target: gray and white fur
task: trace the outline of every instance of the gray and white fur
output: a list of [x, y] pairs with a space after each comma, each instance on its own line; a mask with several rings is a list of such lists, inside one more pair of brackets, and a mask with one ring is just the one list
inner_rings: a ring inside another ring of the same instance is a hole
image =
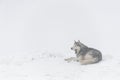
[[102, 59], [102, 55], [100, 51], [96, 49], [92, 48], [90, 48], [85, 45], [79, 41], [77, 43], [75, 40], [73, 47], [71, 47], [71, 50], [74, 50], [76, 55], [76, 57], [72, 57], [67, 59], [64, 59], [69, 62], [74, 61], [80, 62], [82, 65], [91, 64], [97, 63], [101, 61]]

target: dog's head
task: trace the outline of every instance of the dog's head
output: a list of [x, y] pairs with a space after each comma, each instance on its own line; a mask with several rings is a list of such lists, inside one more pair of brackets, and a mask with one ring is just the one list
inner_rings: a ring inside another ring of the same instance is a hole
[[75, 53], [79, 53], [81, 49], [80, 44], [81, 44], [79, 40], [78, 41], [74, 41], [74, 45], [71, 47], [72, 48], [70, 49], [75, 51]]

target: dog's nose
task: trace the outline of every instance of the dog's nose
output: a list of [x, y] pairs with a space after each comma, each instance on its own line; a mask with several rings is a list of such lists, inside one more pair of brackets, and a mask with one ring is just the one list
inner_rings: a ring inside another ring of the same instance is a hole
[[73, 48], [70, 49], [73, 50]]

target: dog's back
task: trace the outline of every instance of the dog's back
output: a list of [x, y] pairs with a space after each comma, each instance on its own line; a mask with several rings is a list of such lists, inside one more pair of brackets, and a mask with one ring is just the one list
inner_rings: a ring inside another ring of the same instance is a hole
[[101, 52], [95, 49], [91, 48], [89, 48], [88, 52], [86, 54], [90, 55], [90, 57], [91, 55], [94, 60], [95, 58], [94, 63], [96, 63], [102, 60], [102, 56]]

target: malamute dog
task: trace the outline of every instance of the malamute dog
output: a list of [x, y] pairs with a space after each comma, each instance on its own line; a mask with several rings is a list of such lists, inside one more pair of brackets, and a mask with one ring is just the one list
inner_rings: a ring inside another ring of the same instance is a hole
[[72, 57], [64, 60], [70, 62], [71, 61], [75, 61], [80, 62], [80, 64], [84, 65], [88, 64], [92, 64], [97, 63], [102, 60], [102, 56], [101, 52], [93, 48], [90, 48], [85, 45], [79, 41], [77, 43], [75, 40], [73, 47], [71, 47], [71, 50], [74, 50], [76, 55], [76, 57]]

